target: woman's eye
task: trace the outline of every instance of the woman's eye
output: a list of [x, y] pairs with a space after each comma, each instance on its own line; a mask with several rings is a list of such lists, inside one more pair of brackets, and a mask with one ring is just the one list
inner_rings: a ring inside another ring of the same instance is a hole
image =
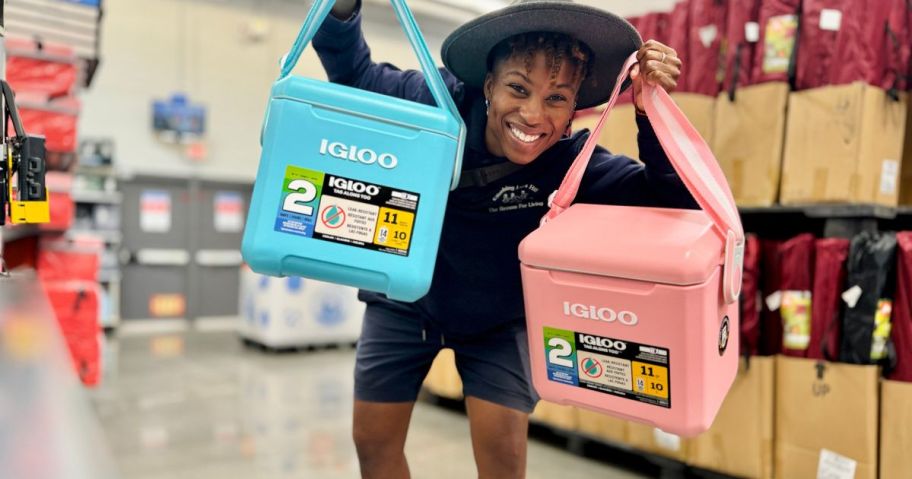
[[508, 86], [516, 92], [521, 94], [525, 94], [526, 92], [525, 88], [520, 85], [516, 84], [509, 84]]
[[562, 102], [566, 101], [566, 97], [562, 95], [556, 94], [549, 97], [549, 101], [556, 102]]

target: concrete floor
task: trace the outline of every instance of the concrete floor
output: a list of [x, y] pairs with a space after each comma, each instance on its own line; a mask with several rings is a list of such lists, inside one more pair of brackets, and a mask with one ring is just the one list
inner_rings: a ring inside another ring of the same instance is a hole
[[[268, 354], [243, 347], [234, 333], [191, 333], [174, 335], [132, 337], [110, 340], [105, 354], [106, 372], [102, 386], [89, 393], [124, 479], [355, 478], [360, 476], [354, 448], [350, 438], [354, 353], [350, 348], [306, 353]], [[469, 438], [468, 424], [464, 414], [421, 402], [417, 403], [406, 448], [414, 479], [472, 478], [476, 476]], [[560, 448], [532, 440], [529, 447], [528, 478], [574, 479], [646, 477], [568, 453]]]

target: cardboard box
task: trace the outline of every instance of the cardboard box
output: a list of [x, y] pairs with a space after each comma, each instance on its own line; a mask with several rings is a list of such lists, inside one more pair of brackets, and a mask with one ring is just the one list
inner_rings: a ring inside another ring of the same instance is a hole
[[547, 426], [574, 432], [577, 429], [579, 422], [577, 409], [573, 407], [560, 405], [544, 401], [539, 401], [538, 405], [531, 416], [531, 420]]
[[[623, 104], [615, 107], [609, 117], [600, 137], [599, 143], [613, 153], [639, 159], [639, 151], [637, 138], [638, 128], [636, 121], [636, 112], [634, 104]], [[671, 97], [710, 146], [713, 133], [715, 98], [703, 95], [688, 93], [673, 93]], [[574, 129], [588, 128], [593, 129], [598, 120], [598, 116], [589, 115], [574, 121]], [[597, 114], [602, 114], [600, 109]]]
[[578, 409], [578, 430], [582, 433], [592, 438], [597, 439], [616, 444], [625, 444], [627, 440], [628, 425], [627, 421], [603, 414], [583, 409]]
[[623, 104], [615, 107], [610, 115], [600, 138], [600, 144], [614, 154], [622, 155], [639, 160], [639, 153], [637, 137], [638, 131], [635, 108], [634, 104]]
[[912, 205], [912, 102], [909, 103], [907, 111], [906, 130], [901, 171], [900, 199], [899, 201], [900, 205]]
[[780, 198], [783, 204], [839, 203], [878, 204], [892, 207], [898, 204], [900, 173], [908, 103], [908, 96], [903, 92], [899, 101], [894, 101], [881, 89], [861, 83], [832, 86], [790, 93]]
[[[776, 439], [775, 478], [852, 477], [859, 479], [874, 479], [878, 478], [879, 382], [879, 367], [831, 363], [808, 359], [779, 356], [776, 365]], [[854, 476], [830, 474], [835, 470], [847, 475], [854, 468]]]
[[638, 423], [628, 422], [627, 443], [635, 449], [660, 456], [677, 460], [683, 462], [687, 462], [690, 445], [692, 440], [662, 431], [654, 427]]
[[912, 383], [895, 381], [883, 381], [882, 386], [881, 419], [881, 456], [880, 460], [881, 478], [886, 479], [908, 477], [912, 472], [912, 416]]
[[461, 379], [458, 373], [455, 363], [455, 355], [452, 349], [444, 348], [438, 353], [424, 382], [424, 386], [429, 392], [442, 397], [452, 399], [461, 399], [463, 396]]
[[771, 357], [751, 357], [749, 362], [742, 358], [738, 375], [710, 430], [691, 441], [688, 462], [694, 466], [734, 476], [767, 479], [773, 477], [773, 448], [775, 359]]
[[778, 200], [789, 88], [788, 83], [772, 82], [737, 89], [734, 103], [726, 93], [719, 95], [716, 101], [712, 149], [729, 182], [737, 204], [741, 206], [771, 206]]

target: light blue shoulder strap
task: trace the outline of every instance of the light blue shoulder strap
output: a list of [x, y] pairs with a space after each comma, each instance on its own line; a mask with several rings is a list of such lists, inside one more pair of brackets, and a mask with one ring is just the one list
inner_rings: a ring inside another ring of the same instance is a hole
[[[464, 145], [466, 134], [466, 127], [452, 98], [430, 54], [423, 36], [411, 11], [408, 7], [405, 0], [391, 0], [392, 5], [411, 45], [418, 58], [424, 76], [437, 106], [447, 112], [459, 125], [458, 149], [451, 189], [456, 189], [459, 184]], [[291, 49], [282, 62], [280, 79], [287, 77], [295, 67], [304, 49], [311, 41], [333, 7], [335, 0], [315, 0]]]

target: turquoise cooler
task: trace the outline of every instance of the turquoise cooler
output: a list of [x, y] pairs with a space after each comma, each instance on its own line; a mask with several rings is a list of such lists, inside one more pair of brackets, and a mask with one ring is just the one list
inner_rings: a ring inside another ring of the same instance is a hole
[[309, 43], [333, 6], [334, 0], [316, 0], [292, 49], [283, 62], [281, 74], [272, 89], [261, 138], [262, 153], [242, 245], [243, 258], [255, 272], [275, 276], [300, 276], [380, 292], [395, 300], [414, 301], [425, 295], [430, 287], [449, 190], [458, 184], [466, 128], [433, 61], [413, 17], [404, 0], [392, 0], [392, 5], [416, 53], [438, 108], [349, 87], [290, 75], [305, 46]]

